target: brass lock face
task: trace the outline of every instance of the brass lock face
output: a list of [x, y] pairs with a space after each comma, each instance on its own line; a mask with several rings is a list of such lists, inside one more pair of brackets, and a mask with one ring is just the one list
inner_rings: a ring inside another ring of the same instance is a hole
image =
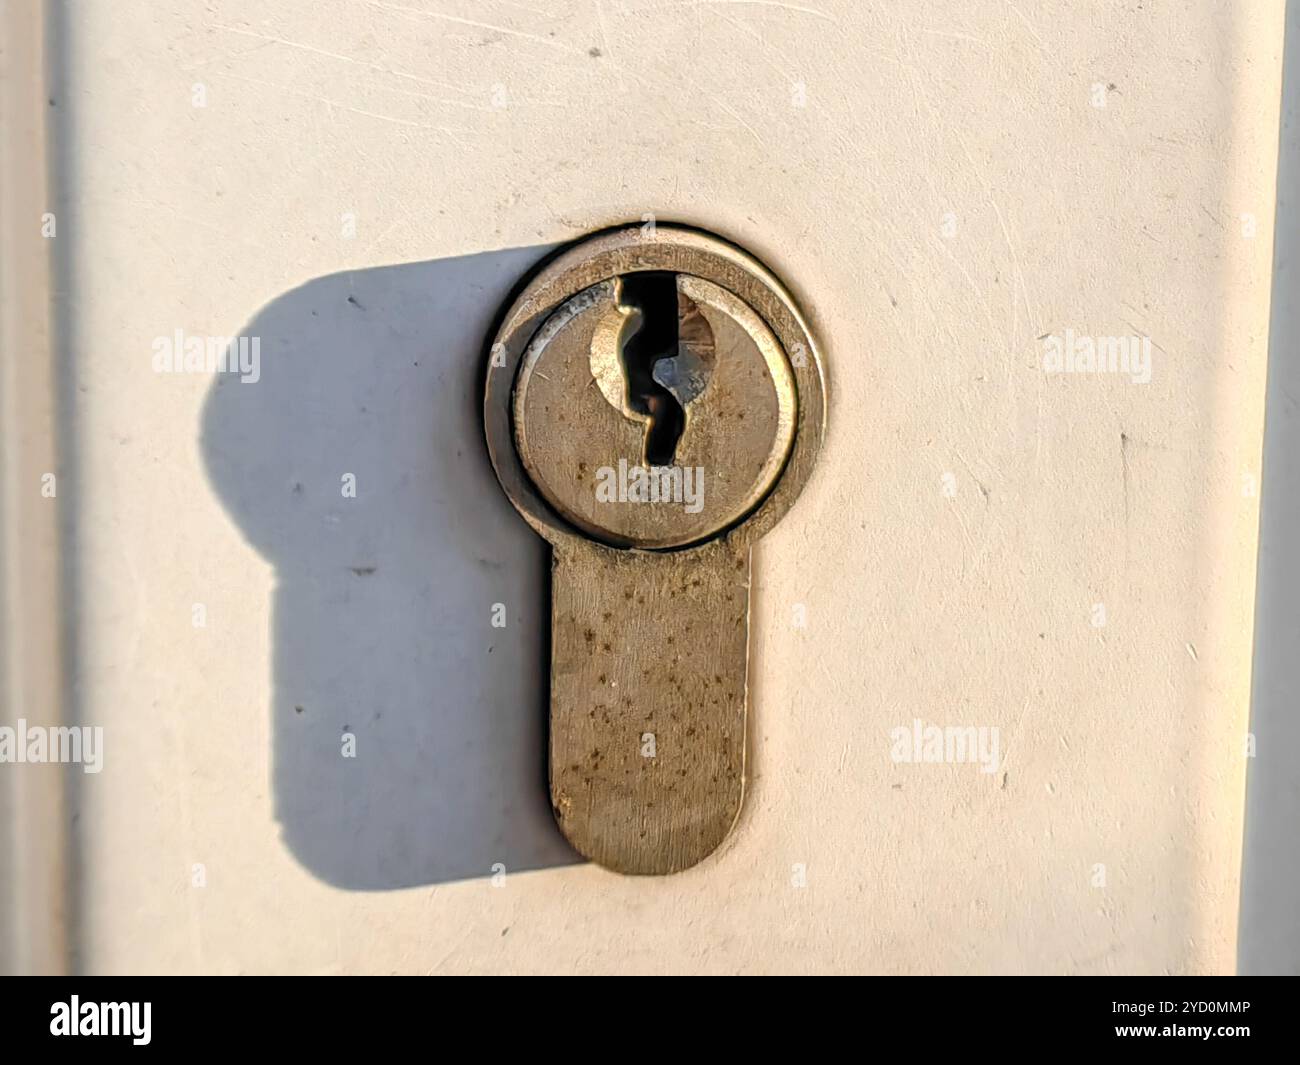
[[716, 284], [691, 275], [643, 272], [601, 281], [570, 298], [554, 312], [526, 347], [514, 392], [514, 441], [529, 477], [548, 503], [568, 522], [596, 540], [622, 547], [671, 548], [701, 542], [738, 522], [765, 497], [782, 470], [794, 438], [796, 388], [790, 363], [772, 332], [752, 308]]
[[616, 229], [579, 242], [542, 268], [508, 309], [491, 343], [484, 402], [486, 438], [498, 479], [520, 513], [553, 547], [550, 775], [552, 805], [561, 830], [580, 853], [620, 873], [665, 874], [688, 868], [715, 850], [739, 817], [745, 786], [750, 545], [785, 513], [812, 472], [825, 425], [826, 393], [821, 354], [787, 290], [755, 258], [717, 237], [690, 228], [662, 225]]

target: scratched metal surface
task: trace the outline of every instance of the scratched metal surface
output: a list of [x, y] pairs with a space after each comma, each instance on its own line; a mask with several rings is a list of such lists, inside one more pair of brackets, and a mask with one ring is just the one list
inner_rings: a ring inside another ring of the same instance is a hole
[[552, 803], [563, 832], [581, 853], [616, 871], [635, 874], [671, 874], [694, 865], [720, 845], [739, 815], [744, 791], [750, 566], [748, 547], [717, 543], [688, 554], [637, 555], [592, 544], [557, 548], [553, 566], [550, 753]]

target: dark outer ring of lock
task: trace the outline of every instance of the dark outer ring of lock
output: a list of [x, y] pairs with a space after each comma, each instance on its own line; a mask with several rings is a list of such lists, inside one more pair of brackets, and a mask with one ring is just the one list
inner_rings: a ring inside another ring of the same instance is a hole
[[[559, 306], [583, 289], [623, 274], [644, 271], [666, 271], [697, 276], [718, 285], [749, 305], [773, 332], [786, 355], [795, 380], [797, 409], [793, 444], [785, 464], [768, 493], [750, 511], [726, 527], [695, 542], [654, 551], [688, 551], [724, 537], [735, 546], [747, 546], [767, 533], [793, 504], [811, 474], [823, 440], [827, 403], [826, 373], [820, 349], [789, 292], [769, 270], [745, 251], [713, 234], [661, 222], [648, 231], [636, 224], [579, 240], [543, 267], [513, 302], [490, 341], [484, 393], [484, 422], [488, 451], [498, 479], [511, 502], [536, 532], [556, 547], [568, 542], [605, 543], [567, 523], [545, 501], [529, 476], [516, 449], [512, 415], [514, 387], [525, 350], [538, 329]], [[790, 354], [801, 346], [806, 354], [800, 366]], [[634, 551], [651, 549], [605, 544], [612, 549]]]

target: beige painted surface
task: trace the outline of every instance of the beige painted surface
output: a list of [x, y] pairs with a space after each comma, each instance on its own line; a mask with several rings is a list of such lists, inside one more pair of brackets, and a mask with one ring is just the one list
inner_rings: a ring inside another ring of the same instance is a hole
[[[76, 508], [77, 716], [106, 731], [105, 769], [77, 782], [75, 966], [103, 971], [308, 972], [1201, 972], [1233, 969], [1247, 713], [1260, 452], [1282, 4], [649, 3], [85, 0], [55, 25], [68, 70], [55, 110], [64, 187], [57, 251], [73, 266], [57, 309], [73, 323], [75, 465], [60, 506]], [[541, 781], [543, 550], [499, 495], [473, 427], [478, 344], [517, 274], [553, 243], [644, 214], [699, 224], [742, 242], [795, 288], [826, 345], [833, 384], [829, 439], [811, 485], [755, 556], [751, 792], [738, 830], [708, 862], [673, 879], [626, 879], [568, 861], [550, 833]], [[261, 335], [263, 379], [256, 384], [153, 371], [151, 344], [179, 329], [192, 336]], [[1040, 336], [1151, 336], [1152, 379], [1043, 373]], [[1000, 729], [999, 769], [892, 762], [890, 730], [913, 721]], [[355, 501], [338, 491], [345, 472], [358, 474]], [[507, 604], [508, 628], [489, 626], [496, 601]]]

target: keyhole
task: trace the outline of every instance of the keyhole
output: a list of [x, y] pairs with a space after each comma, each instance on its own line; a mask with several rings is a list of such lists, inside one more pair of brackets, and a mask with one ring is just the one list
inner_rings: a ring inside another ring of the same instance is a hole
[[685, 427], [685, 411], [678, 399], [654, 378], [654, 367], [661, 359], [676, 357], [679, 345], [679, 307], [676, 274], [669, 272], [656, 271], [628, 274], [620, 279], [619, 304], [634, 312], [625, 328], [633, 330], [622, 338], [620, 353], [627, 389], [627, 402], [631, 409], [649, 418], [644, 447], [644, 461], [647, 466], [671, 466], [676, 447]]

